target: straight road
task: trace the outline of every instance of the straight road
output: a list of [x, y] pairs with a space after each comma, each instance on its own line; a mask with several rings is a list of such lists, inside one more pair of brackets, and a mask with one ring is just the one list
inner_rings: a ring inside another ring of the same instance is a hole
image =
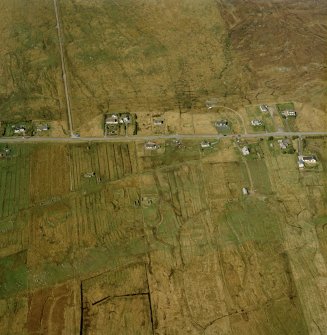
[[59, 12], [57, 2], [57, 0], [53, 0], [54, 6], [57, 25], [57, 30], [59, 43], [60, 55], [61, 59], [62, 75], [64, 86], [66, 102], [67, 113], [68, 117], [68, 123], [70, 135], [72, 137], [74, 137], [73, 127], [70, 98], [68, 87], [68, 82], [67, 78], [65, 61], [63, 43], [61, 27], [60, 20]]
[[242, 138], [245, 139], [257, 138], [280, 137], [290, 137], [294, 136], [309, 137], [316, 137], [327, 136], [327, 131], [325, 132], [282, 132], [260, 133], [232, 134], [224, 136], [219, 134], [175, 134], [163, 135], [141, 136], [136, 135], [134, 136], [98, 137], [75, 137], [71, 138], [65, 137], [0, 137], [0, 143], [32, 143], [61, 142], [65, 143], [90, 142], [119, 142], [142, 141], [150, 141], [170, 139], [203, 139], [207, 140], [232, 139]]

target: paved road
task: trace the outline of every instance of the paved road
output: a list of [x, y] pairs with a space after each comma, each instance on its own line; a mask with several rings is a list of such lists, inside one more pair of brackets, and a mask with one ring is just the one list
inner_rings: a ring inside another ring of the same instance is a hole
[[73, 137], [74, 136], [71, 109], [70, 99], [69, 94], [67, 77], [66, 70], [65, 61], [64, 57], [63, 42], [61, 28], [59, 13], [57, 2], [57, 0], [53, 0], [54, 6], [57, 25], [57, 29], [59, 45], [61, 61], [62, 73], [63, 80], [65, 93], [66, 101], [66, 105], [68, 117], [68, 123], [70, 135]]
[[96, 137], [78, 137], [76, 138], [60, 137], [0, 137], [0, 143], [19, 143], [60, 142], [67, 143], [90, 142], [119, 142], [142, 141], [152, 141], [164, 139], [202, 139], [211, 140], [237, 138], [251, 139], [252, 138], [266, 138], [271, 136], [276, 137], [292, 137], [290, 136], [314, 137], [327, 136], [327, 132], [281, 132], [261, 133], [233, 134], [224, 136], [219, 134], [175, 134], [163, 135], [141, 136], [134, 136]]

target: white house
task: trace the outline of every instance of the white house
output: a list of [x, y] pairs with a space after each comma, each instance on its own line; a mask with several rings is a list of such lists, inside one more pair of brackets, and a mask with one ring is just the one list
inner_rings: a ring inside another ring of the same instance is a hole
[[150, 142], [146, 142], [145, 145], [145, 149], [148, 150], [156, 150], [160, 148], [160, 145], [156, 144], [158, 143], [152, 142], [148, 141]]
[[317, 160], [315, 156], [302, 156], [303, 162], [307, 164], [316, 164], [317, 162]]
[[228, 120], [218, 120], [220, 121], [216, 121], [215, 126], [218, 128], [225, 128], [225, 129], [229, 128], [229, 124]]
[[119, 122], [119, 120], [118, 115], [114, 114], [110, 114], [112, 115], [107, 115], [105, 123], [108, 124], [118, 124]]
[[251, 125], [254, 126], [262, 126], [263, 125], [263, 121], [262, 120], [254, 119], [252, 120], [251, 121]]
[[201, 145], [201, 148], [210, 148], [211, 147], [211, 143], [207, 141], [202, 141], [200, 145]]
[[282, 116], [286, 118], [289, 117], [295, 117], [297, 116], [297, 112], [293, 110], [286, 110], [281, 112]]
[[248, 189], [244, 187], [243, 186], [242, 191], [243, 195], [248, 195], [249, 193]]
[[266, 105], [260, 105], [260, 108], [261, 112], [268, 112], [269, 110], [268, 111], [268, 106]]
[[244, 146], [241, 150], [243, 155], [246, 156], [250, 154], [249, 148], [246, 146]]
[[127, 124], [131, 123], [131, 117], [129, 113], [123, 113], [125, 114], [121, 114], [119, 118], [119, 122], [123, 124]]

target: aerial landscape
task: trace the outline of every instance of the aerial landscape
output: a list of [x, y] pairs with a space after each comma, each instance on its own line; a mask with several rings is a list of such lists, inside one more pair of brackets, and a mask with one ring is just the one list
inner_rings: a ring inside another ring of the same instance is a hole
[[0, 335], [144, 335], [201, 335], [307, 335], [327, 335], [327, 1], [320, 0], [1, 0], [0, 5], [0, 27], [2, 39], [0, 53]]

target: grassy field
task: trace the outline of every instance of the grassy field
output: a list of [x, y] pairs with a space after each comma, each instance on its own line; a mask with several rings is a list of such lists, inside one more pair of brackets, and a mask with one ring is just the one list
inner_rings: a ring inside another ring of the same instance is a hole
[[[3, 194], [0, 245], [0, 331], [14, 334], [44, 332], [48, 328], [52, 334], [63, 332], [79, 334], [81, 326], [85, 334], [97, 334], [108, 330], [129, 334], [176, 333], [211, 334], [224, 333], [237, 334], [242, 330], [247, 334], [314, 333], [316, 325], [325, 330], [324, 268], [327, 258], [326, 235], [323, 228], [326, 218], [326, 144], [324, 140], [307, 138], [305, 148], [317, 156], [322, 169], [299, 172], [295, 154], [285, 154], [269, 145], [272, 141], [249, 143], [255, 154], [244, 161], [232, 141], [222, 141], [210, 149], [201, 151], [200, 142], [190, 141], [177, 146], [170, 142], [162, 143], [164, 150], [147, 154], [142, 143], [118, 144], [96, 144], [12, 146], [12, 157], [1, 158], [1, 177], [12, 192]], [[249, 187], [249, 172], [253, 181], [253, 192], [247, 196], [242, 194], [242, 187]], [[18, 191], [16, 184], [25, 185], [24, 199]], [[23, 332], [16, 331], [11, 319], [22, 326]], [[94, 177], [83, 177], [89, 171], [96, 172]], [[14, 159], [18, 168], [22, 163], [22, 169], [11, 167]]]

